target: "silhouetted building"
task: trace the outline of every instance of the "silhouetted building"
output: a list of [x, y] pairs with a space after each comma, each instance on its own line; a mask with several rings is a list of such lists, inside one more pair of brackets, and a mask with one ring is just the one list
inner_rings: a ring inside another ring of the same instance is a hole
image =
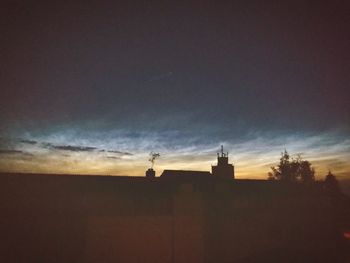
[[146, 172], [146, 177], [149, 178], [155, 178], [155, 170], [151, 168], [149, 168]]
[[[197, 179], [209, 178], [213, 176], [217, 178], [234, 179], [234, 166], [228, 163], [228, 153], [224, 153], [222, 145], [221, 147], [221, 153], [217, 153], [217, 157], [218, 157], [216, 166], [212, 166], [212, 174], [208, 171], [204, 171], [182, 170], [164, 170], [160, 177], [165, 178], [173, 178], [185, 180], [192, 179], [198, 180]], [[146, 171], [146, 177], [153, 178], [155, 177], [155, 173], [152, 168]]]
[[199, 178], [208, 177], [212, 176], [210, 172], [204, 171], [200, 171], [182, 170], [164, 170], [162, 174], [161, 175], [162, 178], [170, 177], [173, 178], [184, 178], [182, 179], [189, 178]]
[[223, 148], [223, 146], [221, 146], [221, 153], [217, 153], [217, 157], [218, 162], [216, 166], [212, 166], [212, 175], [216, 176], [221, 178], [234, 179], [234, 167], [233, 165], [228, 163], [228, 152], [226, 153], [224, 153]]

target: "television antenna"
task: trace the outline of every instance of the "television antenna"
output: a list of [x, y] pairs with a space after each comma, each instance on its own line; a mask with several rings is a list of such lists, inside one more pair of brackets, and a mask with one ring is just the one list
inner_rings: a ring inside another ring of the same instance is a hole
[[151, 151], [149, 160], [151, 163], [151, 168], [152, 170], [156, 159], [157, 158], [161, 156], [159, 155], [161, 154], [152, 152]]

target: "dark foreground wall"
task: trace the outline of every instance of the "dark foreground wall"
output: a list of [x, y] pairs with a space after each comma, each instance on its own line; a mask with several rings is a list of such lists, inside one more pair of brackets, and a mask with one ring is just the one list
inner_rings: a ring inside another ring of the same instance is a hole
[[318, 186], [311, 187], [283, 184], [276, 182], [245, 180], [228, 181], [209, 178], [185, 180], [169, 180], [121, 177], [33, 175], [0, 174], [0, 206], [1, 210], [0, 223], [1, 238], [0, 251], [0, 262], [350, 262], [347, 253], [350, 249], [348, 241], [342, 235], [347, 226], [344, 217], [347, 211], [342, 211], [333, 199], [325, 195]]

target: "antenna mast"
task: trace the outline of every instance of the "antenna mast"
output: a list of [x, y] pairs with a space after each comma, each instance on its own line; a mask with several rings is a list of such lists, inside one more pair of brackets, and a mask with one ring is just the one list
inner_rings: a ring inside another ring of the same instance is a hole
[[151, 162], [151, 169], [153, 169], [155, 160], [156, 160], [156, 158], [160, 157], [160, 154], [159, 153], [155, 153], [151, 152], [150, 155], [149, 161]]
[[[228, 157], [228, 152], [226, 153], [224, 153], [224, 149], [222, 144], [221, 146], [221, 157]], [[218, 156], [219, 158], [219, 154], [218, 152]]]

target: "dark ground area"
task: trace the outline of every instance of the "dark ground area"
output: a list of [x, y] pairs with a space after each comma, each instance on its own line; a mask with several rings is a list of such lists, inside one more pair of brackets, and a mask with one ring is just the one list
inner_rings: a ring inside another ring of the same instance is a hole
[[349, 262], [350, 242], [344, 238], [344, 232], [350, 231], [350, 203], [346, 195], [330, 196], [324, 193], [320, 184], [308, 187], [294, 184], [254, 180], [219, 180], [211, 177], [180, 179], [148, 179], [140, 177], [72, 176], [24, 174], [0, 174], [0, 206], [1, 210], [0, 225], [1, 236], [0, 253], [0, 262]]

